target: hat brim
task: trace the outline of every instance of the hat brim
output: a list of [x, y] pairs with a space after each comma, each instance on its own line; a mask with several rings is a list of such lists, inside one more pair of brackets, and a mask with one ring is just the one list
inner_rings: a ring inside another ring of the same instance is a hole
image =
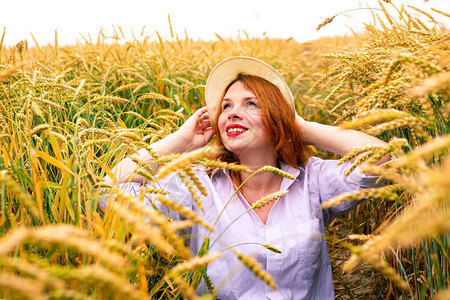
[[237, 56], [225, 59], [216, 65], [210, 73], [207, 80], [205, 90], [205, 98], [208, 114], [212, 123], [215, 119], [220, 108], [223, 95], [226, 88], [237, 76], [240, 73], [257, 76], [267, 80], [278, 87], [288, 105], [295, 111], [293, 96], [286, 82], [278, 71], [268, 64], [252, 57]]

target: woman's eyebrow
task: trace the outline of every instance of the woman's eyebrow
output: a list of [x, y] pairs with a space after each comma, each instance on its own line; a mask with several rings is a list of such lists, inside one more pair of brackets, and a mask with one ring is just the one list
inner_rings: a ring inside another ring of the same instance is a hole
[[257, 100], [259, 99], [255, 96], [250, 96], [252, 97], [245, 97], [244, 100]]
[[[249, 96], [251, 97], [247, 97], [241, 98], [246, 101], [251, 100], [257, 100], [259, 99], [255, 96]], [[221, 101], [223, 102], [227, 101], [231, 101], [231, 99], [229, 98], [225, 98]]]

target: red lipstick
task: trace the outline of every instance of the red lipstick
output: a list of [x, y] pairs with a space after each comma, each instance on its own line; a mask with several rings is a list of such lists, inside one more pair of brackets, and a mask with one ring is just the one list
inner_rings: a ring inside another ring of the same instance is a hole
[[247, 128], [239, 124], [231, 124], [226, 127], [226, 132], [228, 137], [235, 137], [243, 133], [248, 130]]

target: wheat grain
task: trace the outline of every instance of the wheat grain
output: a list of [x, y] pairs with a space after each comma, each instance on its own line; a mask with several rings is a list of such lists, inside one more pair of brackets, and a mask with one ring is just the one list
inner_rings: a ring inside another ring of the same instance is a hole
[[19, 200], [29, 209], [33, 216], [38, 217], [39, 215], [39, 211], [36, 205], [32, 200], [28, 194], [22, 189], [20, 184], [13, 178], [10, 175], [7, 170], [3, 170], [1, 171], [0, 172], [0, 183], [5, 185], [7, 189], [15, 195], [16, 195]]
[[166, 195], [170, 193], [169, 192], [164, 190], [156, 189], [152, 188], [148, 188], [144, 190], [145, 193], [149, 193], [158, 194]]
[[355, 147], [355, 148], [351, 150], [351, 152], [341, 158], [337, 163], [337, 165], [341, 165], [341, 164], [351, 160], [358, 156], [368, 152], [372, 152], [372, 154], [377, 150], [384, 148], [381, 146], [368, 145], [366, 146]]
[[327, 18], [321, 23], [316, 27], [317, 32], [319, 30], [326, 25], [332, 22], [337, 15], [334, 15], [334, 16]]
[[366, 241], [372, 238], [374, 236], [372, 235], [356, 234], [352, 234], [347, 237], [347, 238], [351, 240], [355, 240]]
[[347, 129], [354, 128], [358, 128], [379, 122], [383, 122], [392, 120], [405, 117], [409, 116], [407, 113], [393, 109], [385, 110], [387, 109], [377, 109], [365, 112], [364, 112], [366, 116], [362, 116], [362, 118], [357, 119], [350, 121], [344, 122], [338, 126]]
[[121, 86], [115, 89], [112, 93], [112, 94], [125, 90], [129, 89], [134, 88], [139, 85], [141, 84], [136, 82], [135, 83], [131, 83], [124, 85]]
[[245, 166], [233, 163], [229, 163], [218, 161], [206, 159], [204, 159], [200, 161], [199, 160], [198, 164], [208, 167], [213, 168], [220, 168], [234, 172], [238, 173], [241, 172], [251, 172], [251, 169]]
[[173, 277], [174, 283], [178, 286], [178, 290], [186, 299], [191, 300], [195, 300], [204, 299], [205, 297], [200, 298], [200, 297], [196, 295], [194, 289], [183, 279], [179, 277], [175, 277], [174, 279]]
[[200, 192], [202, 195], [206, 197], [207, 196], [207, 192], [205, 188], [202, 184], [193, 170], [189, 167], [185, 167], [182, 171], [183, 172], [187, 175], [194, 185]]
[[87, 134], [92, 133], [97, 134], [110, 136], [114, 136], [114, 133], [111, 132], [107, 130], [98, 128], [87, 128], [82, 130], [77, 134], [81, 137], [82, 137]]
[[181, 113], [182, 109], [181, 109], [178, 111], [174, 111], [166, 109], [162, 109], [157, 112], [158, 115], [167, 115], [167, 117], [170, 117], [175, 119], [179, 119], [183, 121], [185, 121], [185, 116]]
[[30, 136], [34, 135], [43, 130], [49, 129], [50, 127], [50, 125], [46, 124], [41, 124], [37, 126], [32, 129], [28, 134]]
[[108, 250], [99, 243], [93, 240], [88, 238], [85, 231], [82, 230], [69, 225], [59, 225], [55, 226], [47, 226], [34, 230], [30, 230], [29, 235], [29, 239], [34, 242], [39, 243], [43, 245], [64, 247], [68, 248], [72, 248], [88, 255], [91, 255], [104, 262], [116, 267], [123, 266], [125, 260], [121, 256]]
[[[137, 231], [136, 239], [139, 241], [138, 237], [142, 235], [142, 238], [153, 241], [154, 245], [159, 245], [165, 253], [172, 254], [174, 250], [179, 255], [182, 257], [189, 257], [189, 250], [184, 246], [184, 241], [179, 238], [170, 227], [165, 219], [154, 211], [143, 205], [142, 199], [138, 199], [126, 193], [120, 189], [116, 189], [112, 191], [117, 195], [117, 199], [121, 199], [131, 206], [134, 209], [148, 217], [154, 224], [158, 225], [158, 227], [150, 227], [142, 223], [135, 213], [127, 212], [122, 204], [115, 204], [117, 208], [116, 213], [123, 215], [127, 220], [127, 221], [141, 229]], [[171, 244], [169, 244], [163, 240], [158, 240], [158, 236], [166, 236], [168, 240]], [[120, 210], [122, 206], [122, 211]]]
[[172, 161], [168, 163], [163, 167], [162, 167], [156, 175], [157, 180], [158, 179], [162, 178], [175, 171], [190, 165], [194, 162], [193, 161], [209, 155], [212, 155], [218, 152], [218, 148], [207, 146], [191, 152], [185, 153], [180, 156]]
[[449, 87], [450, 85], [450, 72], [443, 72], [445, 73], [440, 73], [424, 80], [420, 85], [416, 86], [410, 90], [410, 96], [413, 97], [418, 97], [425, 96], [436, 90], [441, 89], [445, 89]]
[[351, 172], [352, 172], [359, 166], [364, 162], [370, 158], [376, 153], [374, 150], [375, 149], [371, 149], [358, 156], [344, 174], [345, 177], [349, 176]]
[[276, 286], [270, 274], [264, 271], [263, 270], [260, 264], [256, 261], [254, 257], [244, 255], [243, 253], [236, 251], [234, 251], [234, 252], [240, 261], [251, 270], [253, 274], [257, 277], [261, 278], [272, 290], [276, 289]]
[[[390, 24], [393, 29], [394, 27], [395, 29], [396, 25], [390, 15], [387, 11], [386, 9], [380, 0], [378, 2], [386, 18]], [[386, 33], [390, 32], [388, 31], [390, 30], [386, 30]], [[386, 1], [385, 1], [387, 3], [391, 3]], [[378, 18], [378, 15], [377, 16]]]
[[430, 9], [440, 14], [449, 18], [450, 18], [450, 14], [447, 13], [443, 11], [432, 8]]
[[421, 118], [414, 117], [410, 116], [412, 117], [407, 117], [400, 119], [396, 119], [392, 121], [383, 123], [373, 127], [367, 130], [366, 132], [373, 135], [381, 133], [385, 131], [400, 127], [418, 125], [427, 127], [431, 126], [431, 122], [428, 120]]
[[140, 294], [128, 281], [123, 279], [122, 277], [99, 265], [94, 266], [89, 266], [68, 270], [58, 270], [57, 275], [62, 278], [69, 280], [101, 287], [111, 295], [114, 295], [114, 298], [125, 299], [135, 299], [137, 300], [142, 298]]
[[202, 219], [194, 212], [185, 207], [180, 204], [176, 203], [165, 197], [161, 195], [156, 195], [156, 199], [164, 205], [171, 208], [176, 211], [180, 214], [186, 217], [196, 223], [212, 231], [214, 229], [209, 224]]
[[295, 177], [292, 175], [277, 168], [272, 166], [264, 166], [257, 170], [256, 172], [270, 172], [281, 176], [292, 180], [295, 180]]
[[147, 100], [145, 99], [150, 99], [163, 100], [172, 103], [174, 103], [172, 99], [161, 94], [155, 93], [156, 92], [151, 92], [146, 94], [145, 94], [139, 97], [138, 100], [138, 101]]
[[127, 99], [115, 96], [96, 96], [96, 97], [90, 100], [89, 103], [107, 102], [111, 102], [126, 103], [131, 102]]
[[447, 151], [450, 147], [450, 134], [442, 137], [437, 137], [430, 142], [426, 144], [416, 148], [415, 150], [408, 154], [402, 157], [399, 157], [399, 159], [393, 163], [393, 167], [399, 168], [403, 166], [408, 166], [414, 165], [418, 160], [423, 159], [429, 156], [439, 154]]
[[[402, 279], [400, 275], [397, 274], [393, 268], [388, 265], [386, 261], [385, 261], [377, 255], [374, 255], [367, 251], [363, 250], [359, 250], [359, 248], [354, 247], [350, 248], [353, 254], [351, 258], [344, 264], [343, 269], [345, 271], [351, 270], [354, 266], [357, 261], [355, 255], [363, 259], [367, 262], [371, 264], [375, 269], [382, 273], [398, 286], [405, 290], [409, 290], [409, 284]], [[369, 240], [366, 244], [371, 242], [373, 240]]]
[[44, 99], [40, 97], [36, 99], [38, 99], [41, 102], [47, 104], [52, 107], [60, 110], [66, 110], [65, 108], [58, 104], [46, 99]]
[[5, 256], [10, 252], [11, 252], [19, 246], [28, 236], [28, 232], [23, 228], [19, 228], [14, 230], [13, 230], [6, 235], [1, 238], [0, 249], [0, 256]]
[[111, 139], [96, 139], [94, 140], [90, 140], [86, 142], [83, 144], [83, 148], [92, 147], [90, 146], [106, 144], [111, 143]]
[[118, 135], [119, 137], [123, 137], [128, 138], [134, 141], [142, 141], [142, 138], [138, 135], [132, 132], [127, 131], [125, 132], [119, 132]]
[[85, 119], [81, 118], [77, 118], [76, 123], [77, 126], [88, 127], [90, 127], [88, 123]]
[[209, 276], [208, 276], [205, 271], [202, 275], [205, 283], [213, 299], [216, 299], [216, 292], [214, 288], [213, 284]]
[[125, 221], [129, 224], [136, 228], [137, 235], [142, 238], [148, 241], [157, 248], [161, 251], [171, 255], [174, 251], [173, 247], [165, 241], [162, 237], [163, 236], [161, 230], [155, 227], [147, 226], [149, 225], [144, 224], [142, 219], [136, 214], [128, 210], [126, 206], [123, 205], [116, 202], [111, 205], [112, 210], [117, 214]]
[[276, 200], [285, 196], [288, 192], [288, 190], [284, 190], [282, 191], [278, 191], [263, 197], [257, 201], [252, 204], [251, 207], [253, 209], [257, 209], [263, 207]]
[[170, 273], [174, 276], [179, 276], [185, 272], [190, 271], [191, 271], [196, 268], [203, 267], [215, 260], [221, 258], [222, 254], [218, 252], [214, 252], [216, 253], [208, 253], [202, 256], [197, 256], [189, 260], [182, 263], [177, 264], [175, 267], [170, 270]]
[[50, 286], [57, 289], [61, 290], [66, 288], [66, 285], [64, 281], [51, 275], [45, 268], [40, 267], [25, 260], [18, 258], [6, 257], [1, 259], [1, 260], [6, 266], [14, 268], [16, 271], [21, 273], [21, 275], [26, 275], [32, 277], [40, 282], [45, 284], [46, 286]]
[[53, 131], [49, 131], [48, 134], [55, 137], [56, 138], [62, 142], [66, 143], [68, 142], [65, 136], [57, 132]]
[[429, 18], [430, 20], [435, 21], [434, 17], [433, 17], [428, 13], [414, 6], [408, 4], [407, 6], [412, 9], [416, 11]]
[[438, 295], [436, 296], [436, 300], [446, 300], [450, 299], [450, 290], [448, 287], [447, 289], [440, 291]]
[[281, 251], [277, 249], [272, 246], [266, 244], [262, 245], [267, 249], [275, 253], [280, 254], [281, 252]]
[[9, 77], [15, 73], [26, 64], [24, 63], [23, 62], [16, 65], [5, 69], [1, 71], [0, 72], [0, 82], [4, 81]]
[[188, 228], [192, 227], [193, 223], [191, 220], [181, 220], [183, 221], [171, 222], [170, 222], [166, 225], [169, 231], [175, 232], [179, 232], [179, 231], [188, 229]]
[[0, 288], [4, 290], [11, 291], [12, 293], [11, 295], [24, 297], [27, 299], [35, 299], [37, 300], [42, 299], [46, 299], [44, 292], [44, 287], [42, 283], [36, 280], [20, 277], [14, 274], [10, 273], [0, 273]]
[[336, 206], [344, 202], [358, 200], [366, 198], [380, 198], [393, 201], [393, 200], [397, 199], [398, 195], [394, 192], [402, 190], [402, 187], [398, 185], [389, 185], [389, 186], [378, 188], [370, 188], [359, 190], [355, 192], [351, 192], [342, 194], [331, 199], [322, 204], [322, 208], [328, 208]]

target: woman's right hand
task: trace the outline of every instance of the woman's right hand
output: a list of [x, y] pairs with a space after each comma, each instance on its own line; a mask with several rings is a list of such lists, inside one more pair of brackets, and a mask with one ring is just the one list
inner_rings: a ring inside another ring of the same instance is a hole
[[198, 110], [190, 117], [186, 120], [186, 122], [173, 134], [179, 144], [179, 150], [176, 152], [185, 152], [192, 151], [198, 148], [205, 146], [210, 139], [214, 133], [208, 114], [206, 107], [203, 107]]

